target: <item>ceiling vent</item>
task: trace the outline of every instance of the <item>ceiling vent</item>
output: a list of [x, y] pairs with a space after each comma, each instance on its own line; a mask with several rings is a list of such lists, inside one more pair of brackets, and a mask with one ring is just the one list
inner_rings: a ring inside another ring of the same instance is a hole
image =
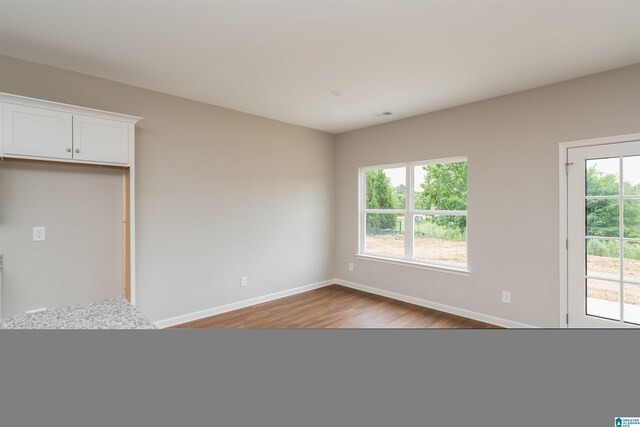
[[392, 113], [388, 111], [384, 111], [386, 112], [382, 112], [375, 114], [375, 117], [384, 117], [392, 115]]

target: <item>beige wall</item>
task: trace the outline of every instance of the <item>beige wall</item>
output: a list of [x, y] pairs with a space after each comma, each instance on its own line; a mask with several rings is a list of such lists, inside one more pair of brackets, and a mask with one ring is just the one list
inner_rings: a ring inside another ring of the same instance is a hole
[[[153, 320], [159, 320], [325, 280], [333, 277], [334, 243], [334, 136], [329, 134], [80, 74], [7, 57], [0, 57], [0, 91], [145, 117], [136, 127], [137, 279], [139, 308]], [[249, 277], [249, 287], [240, 287], [240, 278], [243, 274]]]
[[[337, 194], [336, 270], [339, 278], [440, 303], [537, 326], [556, 327], [559, 323], [559, 209], [558, 146], [559, 142], [640, 132], [640, 64], [587, 77], [339, 135], [336, 154]], [[466, 277], [357, 259], [357, 175], [359, 167], [448, 157], [467, 156], [469, 164], [468, 186], [469, 260], [471, 275]], [[500, 303], [501, 290], [511, 290], [512, 304]], [[347, 272], [347, 262], [355, 262], [355, 271]]]
[[[558, 199], [558, 142], [640, 132], [640, 65], [626, 68], [335, 136], [315, 131], [80, 74], [0, 56], [0, 91], [143, 116], [136, 130], [137, 146], [138, 295], [140, 308], [155, 321], [320, 281], [334, 277], [536, 326], [558, 327], [559, 302]], [[469, 160], [469, 257], [472, 273], [467, 277], [354, 259], [357, 248], [357, 170], [362, 166], [465, 155]], [[512, 304], [500, 303], [500, 291], [512, 291]], [[239, 287], [241, 275], [249, 275], [249, 288]], [[355, 272], [347, 272], [347, 262], [355, 262]]]
[[[0, 161], [0, 253], [4, 253], [2, 315], [6, 316], [41, 307], [51, 308], [119, 296], [122, 292], [122, 172], [114, 169], [94, 169], [54, 165], [39, 165]], [[32, 236], [32, 226], [46, 226], [46, 241], [33, 242]]]

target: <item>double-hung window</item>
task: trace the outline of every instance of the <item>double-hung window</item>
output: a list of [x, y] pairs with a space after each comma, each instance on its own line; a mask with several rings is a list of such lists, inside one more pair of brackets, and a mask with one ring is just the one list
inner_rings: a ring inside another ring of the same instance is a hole
[[360, 182], [359, 255], [410, 263], [467, 271], [467, 159], [462, 157], [383, 166], [360, 168]]

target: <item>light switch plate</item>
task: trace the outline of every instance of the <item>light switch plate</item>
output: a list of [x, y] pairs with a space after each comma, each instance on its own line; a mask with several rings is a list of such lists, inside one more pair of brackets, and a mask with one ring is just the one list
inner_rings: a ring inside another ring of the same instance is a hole
[[46, 238], [46, 228], [43, 226], [39, 226], [37, 227], [33, 227], [33, 241], [44, 241]]

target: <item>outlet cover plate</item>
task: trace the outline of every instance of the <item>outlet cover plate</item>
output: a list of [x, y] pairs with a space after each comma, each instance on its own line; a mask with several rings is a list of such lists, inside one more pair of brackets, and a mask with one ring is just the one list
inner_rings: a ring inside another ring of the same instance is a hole
[[33, 227], [33, 241], [44, 241], [46, 238], [46, 228], [43, 226], [35, 226], [37, 227]]
[[511, 301], [511, 293], [508, 291], [502, 291], [502, 302], [506, 303], [510, 303]]

